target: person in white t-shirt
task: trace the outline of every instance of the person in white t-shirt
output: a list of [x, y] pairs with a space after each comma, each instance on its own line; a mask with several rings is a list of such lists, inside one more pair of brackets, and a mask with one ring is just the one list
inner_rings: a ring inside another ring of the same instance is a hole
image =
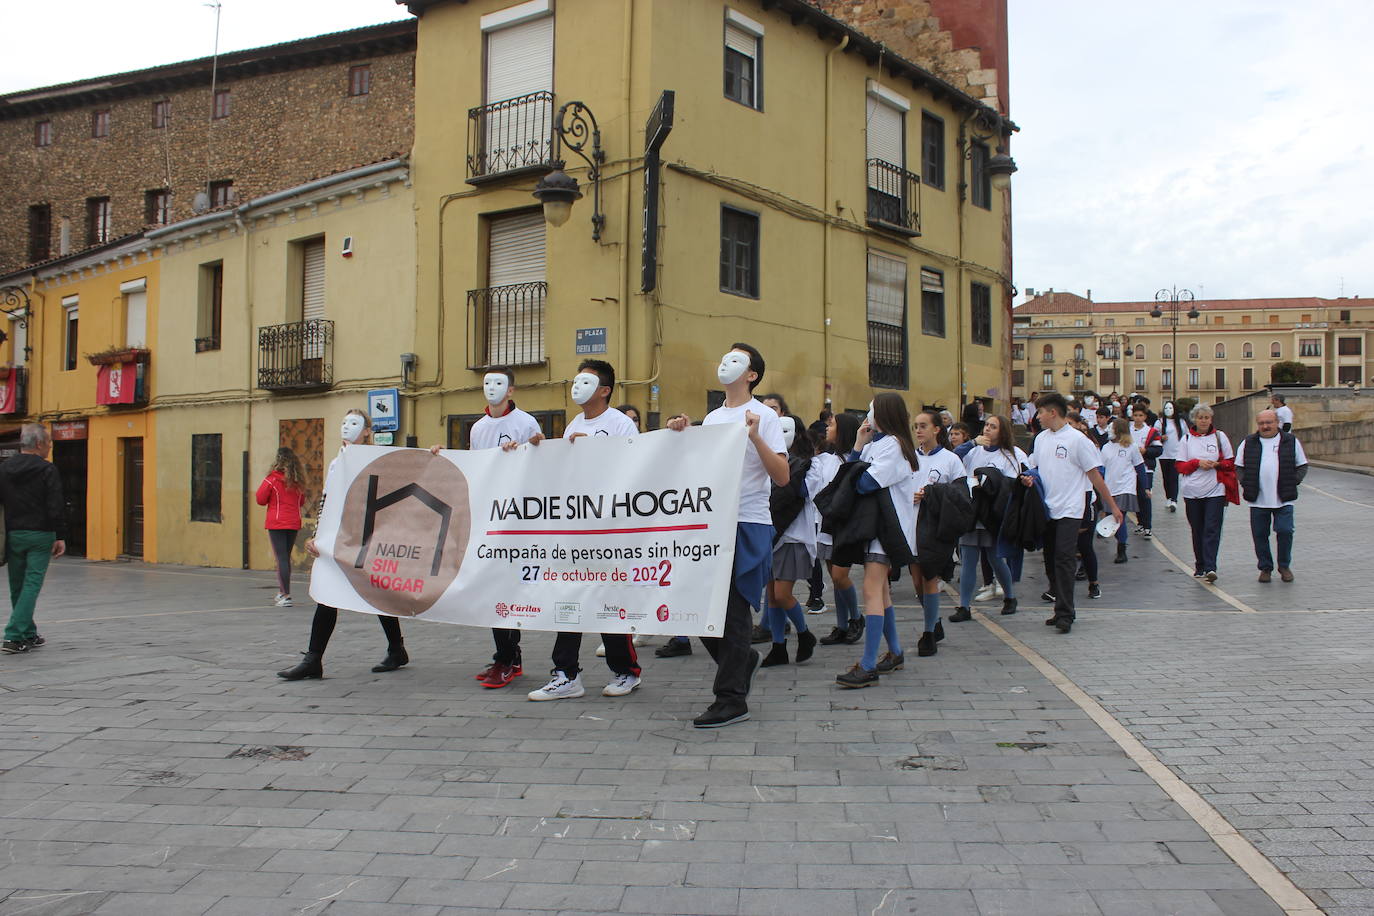
[[[1105, 482], [1117, 505], [1123, 513], [1132, 511], [1141, 512], [1137, 501], [1145, 462], [1136, 431], [1126, 420], [1119, 418], [1112, 423], [1113, 438], [1101, 447], [1100, 452]], [[1124, 524], [1118, 527], [1116, 534], [1117, 550], [1114, 562], [1120, 564], [1128, 562], [1126, 550], [1130, 529]], [[1136, 416], [1143, 423], [1144, 416], [1143, 411], [1136, 410]], [[1146, 489], [1144, 493], [1147, 499], [1150, 491]]]
[[[1037, 474], [1044, 491], [1044, 501], [1048, 517], [1044, 540], [1046, 568], [1054, 573], [1050, 583], [1054, 600], [1054, 613], [1045, 623], [1056, 627], [1060, 633], [1069, 633], [1075, 620], [1074, 591], [1079, 529], [1086, 521], [1091, 524], [1088, 489], [1095, 489], [1104, 505], [1120, 525], [1125, 518], [1113, 499], [1099, 470], [1100, 455], [1090, 438], [1068, 423], [1068, 405], [1062, 395], [1052, 392], [1041, 397], [1037, 404], [1037, 419], [1043, 428], [1034, 441], [1028, 464]], [[1027, 487], [1035, 484], [1034, 476], [1027, 475], [1020, 478]]]
[[[513, 398], [515, 383], [513, 370], [503, 367], [494, 367], [484, 374], [483, 393], [488, 405], [484, 413], [470, 429], [468, 446], [473, 450], [503, 448], [509, 451], [541, 434], [540, 424], [533, 416], [517, 407]], [[523, 674], [520, 647], [520, 629], [492, 628], [495, 649], [491, 665], [475, 676], [484, 688], [498, 689], [504, 687]]]
[[[692, 722], [697, 729], [727, 726], [750, 718], [747, 701], [754, 673], [762, 659], [749, 643], [752, 629], [751, 607], [757, 609], [771, 571], [773, 530], [769, 502], [772, 484], [785, 485], [790, 478], [781, 423], [777, 414], [754, 397], [753, 392], [765, 374], [765, 361], [757, 349], [745, 343], [735, 343], [722, 357], [716, 374], [725, 391], [724, 404], [707, 415], [702, 425], [743, 424], [749, 433], [743, 459], [732, 585], [728, 597], [722, 638], [705, 637], [701, 640], [718, 666], [713, 686], [715, 701]], [[680, 432], [692, 424], [688, 416], [681, 414], [669, 420], [666, 427]]]
[[[918, 518], [925, 487], [932, 484], [949, 483], [966, 477], [967, 473], [963, 460], [950, 448], [948, 434], [939, 422], [940, 417], [930, 410], [916, 414], [913, 425], [914, 437], [920, 468], [914, 472], [914, 493], [913, 500]], [[940, 618], [940, 600], [941, 580], [933, 575], [926, 577], [918, 556], [918, 562], [911, 565], [909, 570], [923, 608], [923, 632], [918, 641], [918, 657], [927, 657], [936, 654], [938, 642], [944, 639], [944, 630]], [[927, 566], [933, 560], [927, 557]]]
[[1217, 563], [1226, 503], [1225, 486], [1218, 478], [1217, 469], [1233, 458], [1233, 449], [1226, 434], [1214, 428], [1212, 408], [1199, 403], [1189, 414], [1194, 431], [1181, 444], [1176, 466], [1181, 476], [1180, 491], [1191, 530], [1195, 562], [1194, 576], [1212, 582], [1218, 578]]
[[1291, 582], [1295, 579], [1291, 569], [1292, 546], [1295, 529], [1294, 504], [1308, 468], [1306, 455], [1301, 444], [1291, 433], [1281, 432], [1276, 410], [1264, 410], [1256, 418], [1257, 432], [1243, 440], [1235, 458], [1239, 474], [1242, 497], [1250, 506], [1251, 531], [1261, 583], [1270, 583], [1275, 565], [1269, 542], [1271, 525], [1277, 539], [1278, 553], [1277, 569], [1283, 582]]
[[1285, 433], [1291, 433], [1294, 420], [1293, 409], [1287, 406], [1285, 396], [1276, 393], [1271, 396], [1271, 406], [1275, 410], [1279, 426], [1279, 431]]
[[1186, 423], [1178, 414], [1173, 401], [1165, 401], [1162, 410], [1162, 416], [1153, 424], [1162, 437], [1163, 449], [1157, 463], [1162, 476], [1167, 506], [1170, 512], [1176, 512], [1177, 506], [1179, 477], [1175, 466], [1180, 444], [1189, 431]]
[[[587, 436], [635, 437], [639, 432], [631, 419], [608, 404], [615, 387], [615, 371], [608, 362], [588, 358], [580, 364], [571, 386], [570, 397], [583, 410], [566, 425], [563, 438], [572, 442]], [[539, 701], [579, 697], [586, 693], [581, 681], [579, 660], [582, 632], [558, 632], [552, 652], [553, 669], [549, 683], [527, 695], [530, 700]], [[605, 660], [613, 676], [602, 692], [604, 696], [618, 697], [628, 695], [640, 685], [641, 670], [637, 660], [632, 635], [627, 633], [603, 634], [601, 638], [606, 650]], [[537, 446], [544, 436], [537, 434], [528, 441]]]
[[786, 487], [774, 487], [772, 493], [783, 497], [801, 498], [800, 511], [794, 516], [774, 515], [773, 524], [776, 534], [772, 555], [771, 576], [768, 587], [768, 604], [763, 617], [770, 631], [771, 649], [760, 665], [766, 667], [789, 663], [785, 627], [789, 619], [796, 630], [798, 639], [796, 662], [800, 664], [810, 659], [817, 643], [816, 636], [809, 630], [802, 607], [794, 595], [795, 582], [809, 578], [815, 563], [819, 514], [813, 500], [823, 485], [823, 465], [815, 460], [814, 447], [801, 419], [788, 413], [780, 417], [789, 463], [790, 478]]
[[[821, 645], [855, 644], [862, 638], [865, 627], [865, 618], [859, 607], [857, 592], [850, 577], [850, 567], [832, 563], [833, 536], [822, 530], [817, 535], [817, 551], [821, 562], [829, 567], [836, 612], [836, 625], [830, 634], [818, 640]], [[844, 464], [845, 459], [854, 448], [861, 421], [851, 413], [832, 414], [827, 420], [824, 450], [813, 461], [820, 464], [822, 472], [821, 490], [829, 485]]]
[[[980, 522], [973, 531], [960, 538], [961, 573], [959, 587], [959, 603], [949, 619], [952, 623], [972, 620], [971, 609], [977, 578], [980, 556], [987, 560], [1002, 588], [1004, 600], [1001, 614], [1009, 615], [1017, 613], [1018, 605], [1014, 586], [1020, 567], [1020, 550], [1002, 542]], [[980, 469], [994, 470], [1008, 478], [1018, 478], [1028, 456], [1014, 444], [1011, 422], [1000, 414], [987, 417], [982, 435], [974, 439], [974, 448], [964, 454], [963, 461], [968, 477], [972, 480]], [[1012, 569], [1012, 558], [1017, 570]]]

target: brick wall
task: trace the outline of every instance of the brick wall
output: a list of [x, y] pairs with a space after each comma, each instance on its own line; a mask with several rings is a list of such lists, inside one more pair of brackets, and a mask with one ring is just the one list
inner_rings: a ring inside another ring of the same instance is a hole
[[[136, 231], [145, 225], [145, 191], [158, 188], [172, 188], [172, 221], [192, 216], [192, 199], [207, 181], [231, 180], [239, 202], [355, 166], [409, 152], [413, 138], [414, 46], [408, 50], [299, 66], [274, 72], [227, 76], [217, 88], [231, 92], [231, 113], [226, 119], [210, 120], [211, 94], [207, 73], [206, 84], [159, 92], [152, 80], [130, 86], [126, 97], [34, 113], [5, 113], [0, 129], [0, 274], [24, 267], [28, 253], [28, 211], [31, 204], [48, 203], [52, 209], [51, 256], [58, 256], [61, 219], [69, 219], [72, 251], [86, 246], [86, 198], [108, 195], [112, 204], [112, 238]], [[349, 67], [361, 64], [371, 65], [370, 93], [349, 96]], [[171, 102], [171, 122], [168, 128], [153, 128], [153, 102], [165, 98]], [[92, 138], [92, 112], [109, 110], [109, 137]], [[51, 145], [40, 149], [34, 143], [35, 122], [51, 120]]]

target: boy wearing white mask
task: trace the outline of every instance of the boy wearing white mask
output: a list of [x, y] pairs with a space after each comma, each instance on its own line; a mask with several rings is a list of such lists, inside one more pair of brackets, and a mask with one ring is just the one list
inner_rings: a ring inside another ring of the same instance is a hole
[[[750, 718], [747, 699], [760, 656], [751, 646], [752, 616], [771, 573], [773, 528], [769, 504], [771, 484], [786, 485], [790, 477], [780, 417], [752, 395], [765, 374], [765, 364], [760, 352], [749, 344], [735, 343], [722, 358], [716, 374], [726, 393], [723, 405], [707, 415], [702, 425], [745, 424], [749, 437], [744, 453], [732, 583], [728, 598], [722, 637], [701, 639], [718, 666], [713, 686], [715, 702], [692, 723], [698, 728], [724, 727]], [[692, 424], [689, 417], [681, 415], [668, 420], [667, 427], [680, 432]]]
[[[607, 361], [588, 359], [580, 364], [571, 386], [571, 399], [583, 409], [566, 427], [563, 438], [572, 441], [585, 436], [635, 437], [639, 434], [634, 422], [622, 412], [608, 405], [615, 386], [615, 371]], [[558, 632], [552, 654], [553, 668], [551, 680], [543, 687], [528, 694], [529, 700], [538, 701], [580, 697], [586, 693], [581, 681], [579, 660], [582, 632]], [[626, 696], [639, 686], [641, 669], [638, 664], [631, 634], [624, 633], [612, 634], [602, 633], [602, 641], [606, 651], [605, 659], [613, 674], [612, 680], [602, 691], [604, 696]], [[543, 437], [538, 433], [530, 438], [530, 444], [537, 445]]]
[[[483, 378], [483, 392], [488, 405], [483, 416], [473, 425], [468, 439], [471, 450], [495, 448], [512, 449], [541, 434], [539, 423], [534, 417], [517, 407], [513, 399], [514, 375], [510, 368], [498, 367], [488, 371]], [[523, 673], [520, 649], [520, 629], [492, 628], [495, 649], [491, 666], [475, 676], [483, 687], [495, 689], [505, 687]]]

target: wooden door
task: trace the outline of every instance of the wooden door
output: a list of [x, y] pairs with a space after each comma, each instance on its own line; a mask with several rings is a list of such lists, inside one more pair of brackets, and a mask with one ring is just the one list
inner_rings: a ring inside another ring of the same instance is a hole
[[140, 558], [144, 555], [143, 543], [144, 537], [144, 462], [143, 441], [142, 437], [123, 439], [123, 523], [124, 541], [122, 548], [124, 555]]

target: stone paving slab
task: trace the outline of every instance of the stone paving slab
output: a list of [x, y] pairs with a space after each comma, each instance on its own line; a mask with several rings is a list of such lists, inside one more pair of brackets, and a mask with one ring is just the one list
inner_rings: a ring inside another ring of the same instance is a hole
[[[690, 719], [709, 702], [710, 667], [703, 652], [672, 661], [645, 657], [645, 685], [631, 697], [529, 704], [522, 693], [539, 685], [552, 634], [528, 634], [520, 692], [478, 690], [470, 677], [490, 653], [486, 631], [406, 622], [412, 666], [390, 675], [369, 672], [384, 650], [373, 620], [343, 613], [320, 681], [289, 684], [272, 676], [304, 645], [312, 608], [267, 608], [274, 586], [262, 573], [68, 561], [55, 563], [38, 614], [49, 646], [0, 664], [0, 913], [457, 913], [461, 912], [602, 913], [1187, 913], [1261, 916], [1282, 911], [1082, 711], [981, 625], [954, 626], [936, 658], [915, 659], [916, 612], [909, 582], [897, 588], [901, 632], [910, 645], [907, 668], [869, 691], [841, 692], [831, 682], [856, 656], [851, 647], [820, 648], [812, 662], [760, 672], [750, 722], [714, 733], [690, 729]], [[1321, 615], [1322, 628], [1305, 634], [1280, 614], [1243, 614], [1168, 566], [1149, 545], [1132, 545], [1133, 563], [1104, 573], [1105, 595], [1068, 639], [1053, 640], [1033, 611], [998, 620], [1065, 669], [1203, 794], [1226, 788], [1218, 807], [1267, 849], [1333, 912], [1358, 913], [1370, 888], [1374, 787], [1361, 780], [1368, 754], [1346, 729], [1367, 722], [1357, 616]], [[1170, 637], [1182, 626], [1204, 637], [1185, 656]], [[1374, 501], [1339, 480], [1322, 483], [1349, 500]], [[588, 688], [605, 675], [587, 645]]]

